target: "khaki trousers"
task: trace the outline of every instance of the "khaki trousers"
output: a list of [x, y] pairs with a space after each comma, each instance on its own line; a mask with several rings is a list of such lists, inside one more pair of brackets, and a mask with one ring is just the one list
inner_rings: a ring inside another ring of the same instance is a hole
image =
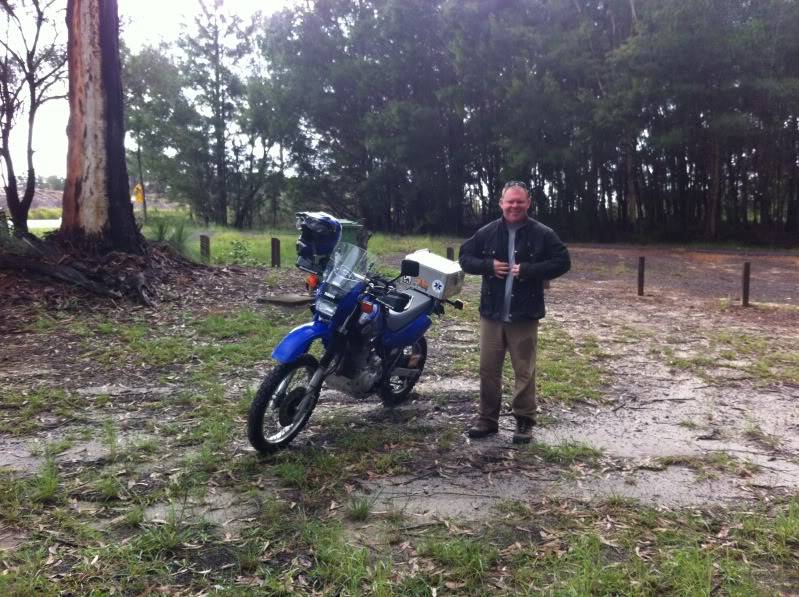
[[498, 425], [502, 395], [502, 372], [506, 351], [510, 353], [510, 357], [515, 379], [512, 407], [515, 416], [535, 421], [536, 411], [535, 377], [538, 320], [512, 322], [508, 323], [480, 318], [480, 404], [479, 415], [481, 419], [494, 425]]

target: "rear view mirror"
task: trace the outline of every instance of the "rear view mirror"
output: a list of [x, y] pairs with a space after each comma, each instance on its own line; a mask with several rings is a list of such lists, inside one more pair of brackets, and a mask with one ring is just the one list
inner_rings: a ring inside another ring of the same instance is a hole
[[418, 277], [419, 273], [419, 263], [416, 261], [406, 259], [401, 262], [401, 267], [400, 276]]

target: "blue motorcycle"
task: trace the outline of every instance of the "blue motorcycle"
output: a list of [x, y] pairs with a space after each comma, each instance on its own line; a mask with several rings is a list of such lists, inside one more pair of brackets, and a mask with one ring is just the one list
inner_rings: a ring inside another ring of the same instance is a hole
[[[261, 453], [270, 454], [286, 446], [306, 426], [324, 386], [361, 398], [377, 393], [388, 408], [405, 401], [422, 373], [427, 357], [426, 332], [431, 324], [431, 313], [443, 314], [443, 302], [462, 309], [462, 302], [432, 296], [413, 284], [419, 277], [420, 263], [411, 259], [403, 260], [399, 277], [387, 280], [376, 271], [375, 262], [365, 250], [353, 244], [338, 241], [340, 228], [332, 250], [319, 248], [323, 243], [315, 241], [307, 244], [313, 248], [303, 265], [302, 242], [298, 242], [299, 266], [311, 272], [321, 263], [325, 264], [313, 305], [313, 320], [290, 331], [271, 353], [278, 364], [263, 380], [251, 405], [248, 418], [248, 438], [253, 447]], [[321, 341], [325, 351], [319, 359], [308, 353], [315, 340]]]

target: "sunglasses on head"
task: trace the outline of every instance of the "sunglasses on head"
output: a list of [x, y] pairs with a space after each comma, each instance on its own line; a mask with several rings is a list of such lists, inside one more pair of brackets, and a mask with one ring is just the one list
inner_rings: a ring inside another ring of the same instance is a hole
[[529, 192], [529, 189], [526, 183], [522, 181], [513, 180], [507, 182], [503, 187], [502, 191], [515, 187], [519, 187]]

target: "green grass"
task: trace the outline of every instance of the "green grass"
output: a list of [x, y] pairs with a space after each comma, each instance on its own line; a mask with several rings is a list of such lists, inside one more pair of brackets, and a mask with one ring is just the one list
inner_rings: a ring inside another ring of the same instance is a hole
[[432, 252], [445, 257], [447, 247], [452, 247], [457, 258], [460, 246], [465, 239], [459, 239], [426, 235], [412, 235], [404, 236], [376, 234], [369, 239], [368, 251], [378, 256], [401, 253], [405, 254], [424, 249], [428, 249]]
[[323, 441], [330, 447], [325, 450], [314, 448], [280, 453], [274, 457], [275, 464], [271, 471], [285, 484], [311, 494], [317, 494], [321, 491], [340, 490], [344, 479], [353, 475], [368, 477], [396, 475], [408, 472], [415, 462], [415, 455], [426, 443], [431, 431], [428, 427], [416, 425], [379, 425], [371, 424], [353, 428], [348, 427], [347, 421], [332, 417], [321, 424], [326, 437]]
[[739, 459], [724, 452], [712, 452], [707, 454], [697, 455], [676, 455], [659, 457], [654, 460], [657, 464], [664, 467], [673, 466], [681, 466], [689, 468], [696, 472], [701, 478], [715, 478], [718, 472], [743, 477], [748, 477], [760, 471], [760, 467], [755, 463]]
[[107, 420], [103, 423], [102, 432], [102, 438], [104, 446], [108, 449], [110, 462], [115, 462], [118, 456], [119, 440], [115, 423], [111, 420]]
[[774, 451], [779, 450], [782, 444], [782, 442], [780, 438], [772, 434], [767, 433], [761, 428], [759, 424], [753, 421], [748, 421], [745, 427], [744, 434], [748, 439], [765, 448]]
[[285, 313], [267, 306], [263, 311], [244, 310], [222, 314], [213, 314], [191, 320], [181, 326], [169, 329], [149, 328], [146, 324], [137, 322], [116, 324], [100, 323], [94, 325], [94, 332], [105, 339], [102, 343], [86, 341], [87, 351], [84, 356], [106, 365], [112, 365], [122, 358], [146, 367], [166, 368], [177, 366], [188, 366], [201, 382], [217, 380], [220, 374], [234, 367], [250, 367], [267, 360], [278, 341], [293, 327], [306, 319], [306, 312]]
[[100, 498], [107, 501], [111, 500], [115, 500], [119, 498], [123, 491], [123, 487], [121, 481], [114, 475], [110, 473], [105, 473], [93, 483], [93, 490], [99, 494]]
[[17, 596], [38, 595], [54, 595], [58, 593], [58, 588], [48, 577], [46, 573], [45, 562], [50, 554], [44, 546], [16, 550], [13, 555], [14, 567], [10, 569], [6, 568], [4, 573], [0, 573], [0, 594]]
[[60, 219], [62, 216], [62, 208], [35, 208], [28, 211], [28, 220], [43, 220]]
[[[498, 516], [480, 524], [457, 519], [406, 533], [400, 525], [409, 523], [403, 515], [391, 520], [371, 516], [372, 498], [353, 498], [337, 515], [369, 524], [355, 533], [347, 532], [325, 501], [314, 511], [275, 496], [272, 490], [250, 491], [262, 510], [247, 524], [240, 539], [223, 541], [219, 532], [201, 521], [187, 521], [173, 510], [162, 523], [145, 523], [143, 508], [138, 503], [126, 510], [115, 526], [98, 533], [81, 531], [77, 520], [56, 509], [49, 527], [78, 542], [67, 552], [56, 542], [60, 557], [70, 554], [72, 565], [56, 578], [35, 550], [20, 549], [3, 557], [11, 570], [0, 579], [0, 586], [7, 594], [9, 586], [24, 594], [48, 592], [83, 594], [107, 591], [138, 593], [160, 587], [197, 593], [214, 587], [223, 592], [243, 592], [237, 577], [255, 578], [261, 592], [281, 594], [303, 575], [303, 593], [358, 595], [442, 594], [555, 595], [621, 594], [650, 595], [758, 595], [789, 591], [799, 580], [799, 503], [753, 506], [757, 511], [655, 509], [630, 500], [618, 499], [586, 505], [551, 498], [538, 502], [504, 502]], [[282, 475], [297, 480], [314, 467], [282, 467]], [[114, 539], [118, 531], [125, 540]]]
[[348, 519], [357, 522], [362, 522], [367, 520], [372, 509], [372, 506], [375, 500], [366, 496], [352, 496], [347, 502], [345, 508], [345, 514]]
[[42, 508], [61, 503], [65, 497], [58, 469], [54, 461], [49, 458], [36, 474], [30, 477], [22, 478], [8, 471], [0, 469], [0, 521], [4, 520], [14, 524], [19, 523], [24, 513], [32, 508]]
[[453, 580], [457, 588], [469, 591], [474, 590], [483, 585], [498, 561], [499, 555], [497, 548], [488, 542], [467, 538], [458, 537], [454, 538], [431, 539], [422, 543], [418, 550], [419, 554], [430, 558], [442, 567], [445, 571], [437, 581], [442, 582], [445, 575]]
[[601, 389], [605, 382], [605, 370], [602, 362], [607, 356], [598, 346], [594, 338], [589, 337], [583, 342], [572, 339], [564, 328], [551, 321], [546, 321], [539, 327], [539, 335], [537, 361], [537, 384], [539, 393], [543, 399], [563, 402], [569, 404], [579, 401], [598, 401], [601, 397]]
[[[205, 228], [189, 221], [184, 214], [156, 214], [148, 218], [144, 231], [146, 238], [153, 240], [170, 241], [177, 230], [181, 230], [181, 236], [187, 241], [182, 244], [185, 254], [195, 260], [200, 261], [199, 235], [204, 234], [210, 236], [211, 262], [215, 264], [263, 265], [270, 266], [272, 261], [271, 238], [279, 238], [281, 248], [281, 267], [291, 267], [296, 260], [295, 246], [298, 233], [295, 229], [283, 229], [251, 231], [242, 231], [215, 225]], [[375, 234], [370, 238], [368, 246], [370, 252], [379, 257], [389, 254], [408, 253], [425, 248], [445, 257], [447, 247], [452, 247], [457, 255], [462, 239], [424, 235], [399, 236], [395, 235]]]
[[[591, 512], [557, 508], [557, 517], [546, 521], [546, 535], [543, 545], [522, 546], [515, 551], [509, 566], [515, 584], [524, 595], [545, 594], [567, 595], [610, 594], [660, 595], [757, 595], [777, 592], [772, 578], [762, 569], [771, 558], [765, 551], [770, 548], [796, 561], [798, 554], [780, 549], [781, 541], [795, 531], [797, 507], [793, 502], [770, 514], [729, 516], [723, 512], [668, 512], [623, 500], [598, 506]], [[523, 515], [536, 517], [534, 510]], [[517, 524], [514, 519], [506, 524]]]
[[679, 355], [672, 344], [656, 345], [650, 348], [650, 354], [661, 355], [670, 367], [689, 371], [708, 381], [724, 381], [724, 376], [718, 373], [723, 370], [739, 371], [759, 384], [769, 384], [780, 383], [799, 384], [799, 352], [793, 347], [780, 344], [778, 339], [745, 333], [724, 330], [711, 333], [707, 338], [709, 345], [702, 347], [701, 352], [688, 351], [679, 338], [665, 339], [681, 349]]
[[761, 513], [740, 516], [736, 528], [735, 535], [745, 542], [748, 548], [754, 555], [777, 561], [791, 561], [796, 559], [799, 548], [799, 502], [793, 500], [788, 506], [777, 513], [775, 517], [769, 517]]
[[170, 242], [174, 247], [177, 233], [184, 242], [176, 243], [188, 257], [200, 262], [199, 234], [210, 236], [211, 264], [271, 265], [271, 238], [278, 238], [281, 242], [281, 267], [292, 266], [296, 259], [295, 245], [298, 234], [295, 230], [286, 229], [257, 231], [242, 231], [215, 225], [205, 228], [191, 222], [181, 215], [158, 215], [149, 218], [143, 231], [147, 239]]
[[552, 445], [541, 443], [533, 443], [525, 450], [528, 454], [536, 456], [547, 462], [556, 464], [567, 465], [573, 464], [579, 462], [590, 464], [595, 464], [602, 454], [601, 450], [580, 442], [567, 441], [560, 444]]
[[353, 546], [344, 540], [340, 526], [334, 522], [325, 523], [308, 519], [301, 530], [301, 541], [313, 550], [314, 562], [308, 573], [318, 584], [321, 594], [345, 594], [350, 595], [384, 593], [388, 584], [387, 564], [378, 560], [374, 562], [366, 549]]
[[39, 387], [31, 390], [0, 390], [0, 403], [4, 407], [0, 412], [0, 431], [13, 435], [20, 436], [32, 433], [40, 428], [41, 424], [37, 417], [44, 413], [48, 413], [58, 416], [71, 417], [77, 409], [85, 404], [85, 400], [60, 388], [44, 387]]

